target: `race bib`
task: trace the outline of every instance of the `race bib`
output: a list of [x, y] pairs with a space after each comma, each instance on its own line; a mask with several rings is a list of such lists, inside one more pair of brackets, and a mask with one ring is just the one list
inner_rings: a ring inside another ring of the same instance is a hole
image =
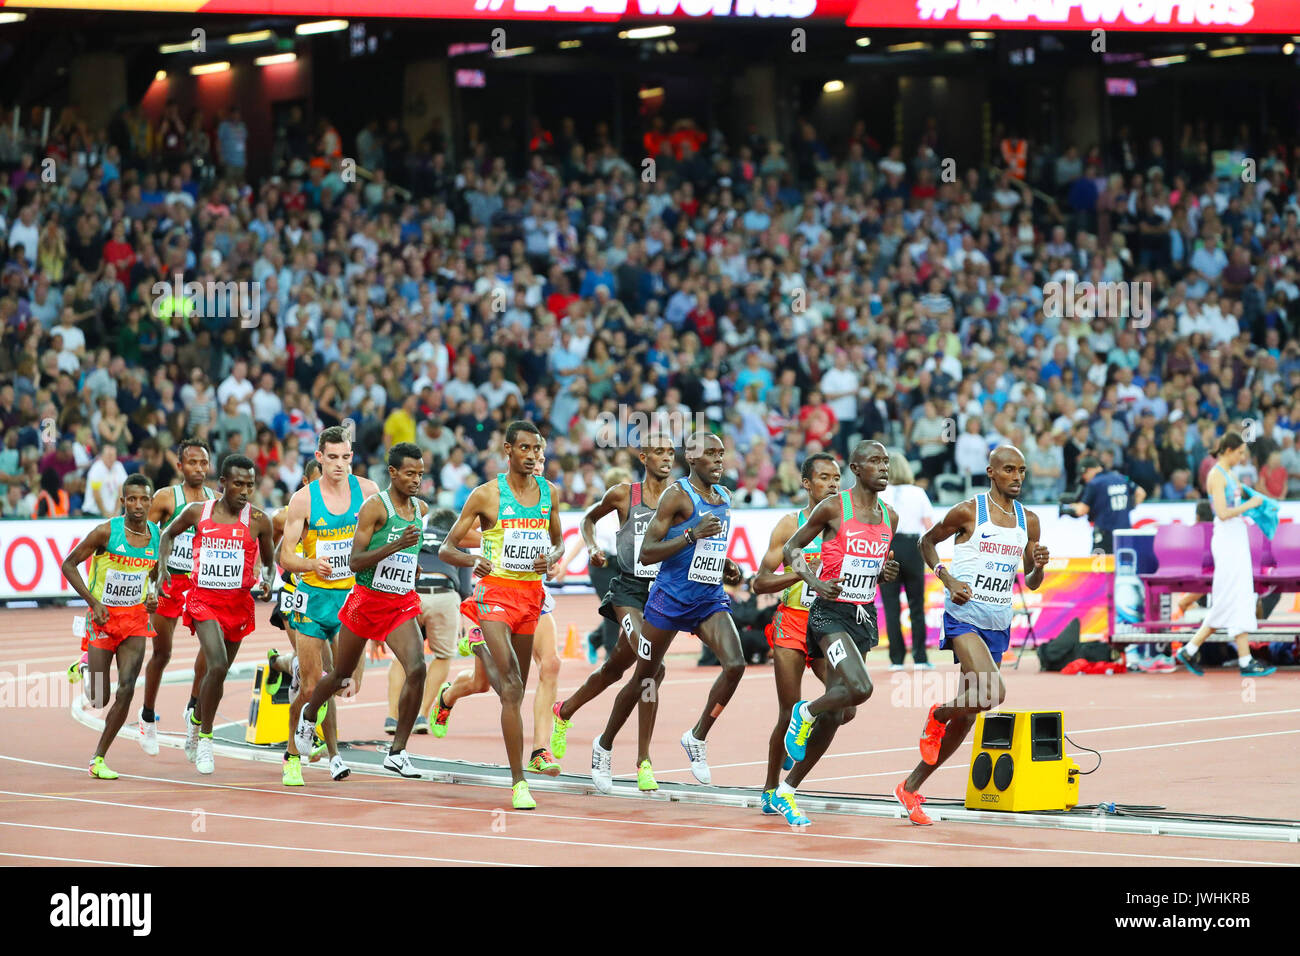
[[810, 609], [815, 602], [817, 597], [816, 592], [805, 582], [801, 588], [799, 607], [806, 609]]
[[550, 534], [548, 528], [525, 529], [527, 528], [503, 528], [503, 539], [500, 565], [504, 570], [517, 573], [536, 573], [533, 563], [537, 556], [547, 554], [551, 548]]
[[374, 570], [371, 586], [374, 590], [392, 594], [406, 594], [414, 590], [417, 570], [417, 553], [401, 551], [382, 559]]
[[884, 563], [884, 558], [858, 555], [845, 555], [841, 567], [841, 592], [838, 600], [847, 603], [869, 603], [875, 600], [877, 581]]
[[699, 539], [695, 544], [687, 577], [690, 582], [714, 585], [718, 585], [722, 583], [726, 557], [727, 545], [725, 537]]
[[173, 540], [173, 546], [168, 559], [168, 567], [173, 570], [191, 574], [194, 568], [193, 559], [193, 547], [194, 535], [193, 530], [188, 530], [176, 536]]
[[317, 538], [315, 545], [315, 553], [317, 558], [323, 558], [328, 561], [331, 569], [330, 581], [351, 577], [353, 573], [349, 566], [353, 538], [349, 537], [326, 539]]
[[293, 613], [305, 613], [307, 602], [307, 594], [300, 589], [290, 590], [285, 589], [280, 591], [279, 598], [279, 607], [282, 615], [287, 616]]
[[140, 604], [144, 599], [144, 591], [147, 571], [125, 572], [109, 568], [106, 574], [100, 602], [107, 607], [128, 607]]
[[212, 590], [233, 590], [242, 587], [245, 565], [245, 552], [242, 542], [230, 540], [216, 540], [210, 539], [204, 541], [200, 548], [196, 584], [200, 588]]
[[653, 579], [657, 577], [660, 568], [660, 564], [645, 565], [640, 562], [640, 555], [645, 535], [645, 531], [643, 527], [639, 532], [634, 535], [634, 577], [642, 579]]

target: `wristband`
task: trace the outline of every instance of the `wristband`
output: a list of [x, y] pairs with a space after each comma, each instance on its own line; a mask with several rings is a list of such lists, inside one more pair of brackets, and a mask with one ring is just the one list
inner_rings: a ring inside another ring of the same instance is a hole
[[936, 576], [937, 577], [947, 570], [943, 563], [938, 563], [940, 564], [936, 564], [933, 570]]
[[684, 536], [688, 544], [693, 544], [695, 539], [694, 538], [692, 529], [689, 528], [684, 531], [683, 537]]

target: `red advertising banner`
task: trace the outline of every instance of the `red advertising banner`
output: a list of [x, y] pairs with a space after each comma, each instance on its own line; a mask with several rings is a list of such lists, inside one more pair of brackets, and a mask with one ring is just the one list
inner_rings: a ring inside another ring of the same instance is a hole
[[675, 22], [712, 19], [835, 20], [857, 28], [902, 27], [952, 29], [1017, 29], [1085, 31], [1100, 28], [1130, 31], [1300, 33], [1300, 0], [0, 0], [0, 7], [19, 9], [83, 9], [344, 17], [411, 17], [498, 20], [545, 20], [561, 22]]

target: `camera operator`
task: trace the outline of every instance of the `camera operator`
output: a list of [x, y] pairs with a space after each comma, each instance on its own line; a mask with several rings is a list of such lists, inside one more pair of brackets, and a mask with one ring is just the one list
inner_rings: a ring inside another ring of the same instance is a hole
[[1143, 502], [1146, 497], [1145, 491], [1125, 476], [1113, 470], [1104, 469], [1099, 459], [1091, 454], [1080, 459], [1079, 464], [1082, 489], [1076, 501], [1064, 501], [1060, 507], [1060, 513], [1089, 518], [1093, 525], [1093, 552], [1113, 553], [1113, 531], [1131, 527], [1130, 508]]

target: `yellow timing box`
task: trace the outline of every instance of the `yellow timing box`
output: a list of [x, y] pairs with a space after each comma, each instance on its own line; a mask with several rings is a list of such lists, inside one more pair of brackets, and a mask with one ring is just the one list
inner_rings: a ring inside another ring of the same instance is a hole
[[965, 804], [967, 809], [1018, 812], [1070, 809], [1078, 804], [1078, 766], [1064, 754], [1063, 712], [992, 712], [978, 714], [974, 730], [974, 746]]
[[289, 737], [290, 681], [288, 675], [270, 671], [267, 665], [263, 664], [257, 668], [253, 686], [245, 741], [254, 744], [275, 744], [286, 743]]

